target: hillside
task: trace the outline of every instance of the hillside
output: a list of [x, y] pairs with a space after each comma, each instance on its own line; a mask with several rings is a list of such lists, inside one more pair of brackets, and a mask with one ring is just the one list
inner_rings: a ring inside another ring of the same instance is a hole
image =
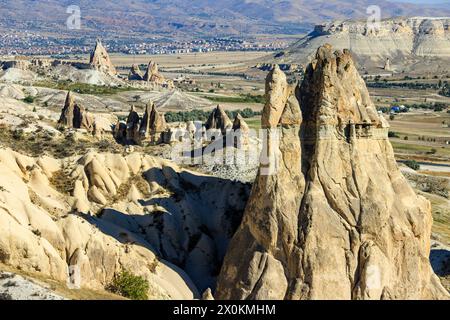
[[[445, 14], [450, 15], [450, 9], [442, 5], [429, 6], [389, 2], [384, 0], [372, 1], [364, 0], [348, 1], [320, 1], [291, 0], [283, 1], [255, 0], [249, 1], [231, 0], [223, 1], [201, 0], [188, 1], [174, 0], [141, 0], [109, 1], [101, 0], [99, 1], [79, 1], [83, 31], [102, 36], [143, 35], [150, 33], [161, 35], [198, 35], [207, 36], [228, 35], [307, 32], [314, 24], [337, 19], [355, 19], [367, 17], [366, 11], [368, 6], [375, 4], [380, 6], [384, 18], [395, 16], [429, 15], [433, 16]], [[55, 32], [73, 35], [75, 31], [65, 28], [65, 23], [69, 15], [65, 9], [74, 3], [68, 0], [58, 1], [53, 0], [41, 1], [19, 0], [21, 1], [0, 1], [0, 29]], [[34, 12], [31, 19], [29, 12]]]
[[403, 18], [389, 19], [382, 21], [380, 30], [370, 31], [364, 21], [337, 21], [325, 24], [317, 25], [312, 32], [294, 44], [282, 53], [275, 59], [277, 63], [305, 63], [313, 57], [317, 48], [327, 43], [338, 49], [349, 49], [363, 66], [377, 65], [379, 68], [384, 67], [385, 59], [390, 58], [391, 71], [399, 71], [412, 66], [417, 67], [415, 63], [422, 60], [435, 61], [434, 68], [443, 68], [450, 58], [450, 18], [428, 18], [417, 17], [413, 18]]

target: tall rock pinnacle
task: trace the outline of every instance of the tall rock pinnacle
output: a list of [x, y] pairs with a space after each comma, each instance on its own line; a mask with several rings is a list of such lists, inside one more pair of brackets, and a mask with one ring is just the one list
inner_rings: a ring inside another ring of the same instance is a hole
[[218, 281], [215, 297], [221, 299], [436, 299], [449, 297], [431, 268], [429, 260], [432, 218], [430, 204], [426, 199], [416, 194], [398, 169], [388, 137], [388, 124], [376, 111], [363, 80], [357, 72], [349, 52], [333, 52], [331, 46], [326, 45], [318, 49], [315, 60], [308, 66], [302, 84], [292, 89], [277, 67], [267, 77], [267, 102], [262, 115], [262, 125], [270, 130], [279, 130], [281, 138], [277, 143], [269, 140], [269, 147], [276, 148], [279, 164], [277, 172], [271, 175], [258, 174], [241, 225], [230, 244]]
[[156, 62], [152, 61], [150, 61], [147, 68], [146, 72], [143, 77], [143, 81], [151, 82], [159, 84], [163, 84], [165, 81], [165, 79], [159, 72], [158, 66]]
[[92, 52], [90, 56], [90, 64], [91, 68], [109, 75], [117, 75], [117, 71], [112, 62], [110, 59], [109, 55], [106, 50], [106, 49], [102, 44], [100, 40], [97, 40], [95, 48]]
[[150, 103], [146, 105], [145, 112], [143, 117], [140, 128], [140, 135], [142, 139], [150, 138], [151, 142], [157, 143], [161, 141], [161, 134], [167, 129], [167, 125], [165, 119], [164, 114], [162, 114], [157, 111], [154, 103]]
[[90, 113], [86, 111], [84, 107], [77, 103], [76, 103], [74, 95], [69, 91], [66, 96], [65, 103], [62, 109], [60, 117], [58, 123], [66, 128], [85, 129], [90, 132], [92, 132], [94, 128], [94, 117]]

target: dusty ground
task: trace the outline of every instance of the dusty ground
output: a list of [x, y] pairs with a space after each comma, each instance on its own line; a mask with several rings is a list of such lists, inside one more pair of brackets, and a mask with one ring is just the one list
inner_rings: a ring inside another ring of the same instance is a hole
[[25, 299], [28, 300], [59, 300], [63, 299], [76, 300], [124, 300], [125, 298], [106, 291], [97, 291], [85, 289], [72, 289], [68, 288], [66, 283], [62, 283], [48, 278], [39, 273], [32, 273], [10, 267], [0, 263], [0, 300], [10, 298], [17, 300]]

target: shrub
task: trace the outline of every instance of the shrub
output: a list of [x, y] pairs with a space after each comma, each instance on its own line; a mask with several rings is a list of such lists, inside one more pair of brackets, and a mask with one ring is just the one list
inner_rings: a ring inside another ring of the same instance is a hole
[[32, 96], [28, 95], [28, 96], [23, 99], [23, 100], [25, 103], [29, 103], [30, 104], [34, 102], [35, 98]]
[[391, 138], [399, 138], [399, 137], [398, 133], [393, 131], [389, 131], [388, 133], [388, 137]]
[[405, 165], [412, 169], [418, 171], [416, 170], [420, 170], [420, 166], [418, 162], [417, 164], [417, 161], [413, 160], [408, 160], [404, 162]]
[[149, 284], [143, 277], [135, 275], [128, 271], [124, 270], [118, 275], [114, 279], [107, 289], [112, 292], [133, 300], [148, 300], [148, 296]]

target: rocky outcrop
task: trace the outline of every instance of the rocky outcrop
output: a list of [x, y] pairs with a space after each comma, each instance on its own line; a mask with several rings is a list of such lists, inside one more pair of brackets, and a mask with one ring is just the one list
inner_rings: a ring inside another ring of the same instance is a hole
[[234, 120], [232, 129], [235, 130], [239, 130], [244, 133], [248, 133], [249, 129], [248, 125], [245, 121], [243, 117], [238, 113], [235, 118]]
[[63, 108], [61, 114], [58, 124], [66, 128], [82, 129], [86, 129], [88, 132], [92, 132], [94, 129], [94, 117], [90, 113], [85, 110], [85, 108], [75, 101], [74, 95], [69, 91], [66, 97], [65, 103]]
[[2, 68], [2, 69], [6, 70], [12, 68], [20, 69], [25, 71], [30, 69], [31, 63], [29, 60], [21, 58], [17, 58], [16, 60], [6, 61], [1, 62], [0, 65]]
[[[124, 270], [144, 277], [149, 283], [149, 298], [154, 299], [187, 299], [200, 298], [205, 289], [214, 287], [218, 268], [221, 264], [228, 242], [234, 232], [241, 217], [249, 191], [248, 186], [235, 182], [197, 174], [182, 169], [170, 162], [139, 153], [132, 153], [125, 156], [118, 154], [100, 154], [92, 151], [83, 156], [74, 156], [59, 160], [47, 157], [33, 158], [24, 156], [11, 150], [3, 148], [0, 153], [0, 264], [64, 284], [68, 281], [71, 286], [99, 290], [108, 286], [117, 274]], [[61, 191], [57, 185], [71, 186], [72, 190]]]
[[223, 133], [225, 133], [227, 129], [232, 129], [233, 125], [233, 124], [224, 110], [219, 104], [212, 112], [209, 117], [205, 125], [206, 130], [219, 130]]
[[126, 133], [125, 138], [127, 141], [131, 141], [137, 143], [140, 141], [140, 135], [139, 131], [140, 123], [140, 118], [139, 114], [135, 111], [135, 107], [133, 106], [132, 106], [126, 122]]
[[399, 18], [382, 20], [379, 25], [369, 26], [366, 21], [337, 21], [316, 26], [314, 31], [285, 50], [285, 54], [275, 61], [282, 64], [291, 63], [305, 63], [313, 58], [317, 48], [327, 43], [340, 50], [351, 48], [353, 55], [360, 61], [368, 62], [373, 61], [384, 63], [387, 57], [398, 58], [398, 62], [406, 66], [412, 63], [410, 59], [419, 60], [426, 57], [433, 58], [448, 59], [450, 55], [450, 18], [437, 18], [413, 17], [411, 18]]
[[134, 64], [133, 64], [130, 70], [130, 72], [128, 76], [128, 80], [134, 80], [141, 81], [143, 80], [143, 76], [141, 71], [138, 65]]
[[384, 70], [388, 71], [392, 71], [391, 66], [390, 60], [388, 57], [385, 62], [385, 64], [383, 68]]
[[233, 144], [238, 147], [243, 145], [247, 145], [249, 142], [249, 133], [250, 129], [249, 127], [242, 116], [238, 113], [235, 118], [233, 122], [233, 128], [232, 126], [233, 134], [239, 139]]
[[90, 60], [89, 64], [91, 67], [93, 69], [109, 75], [117, 75], [117, 71], [112, 62], [106, 49], [102, 44], [100, 40], [97, 40], [95, 48], [90, 56]]
[[143, 76], [143, 80], [149, 82], [151, 82], [159, 84], [163, 84], [165, 81], [165, 79], [159, 72], [158, 66], [156, 62], [152, 61], [150, 61], [147, 68], [145, 75]]
[[164, 114], [162, 114], [157, 111], [154, 103], [148, 103], [146, 107], [144, 115], [142, 119], [139, 132], [140, 132], [140, 139], [143, 140], [150, 139], [150, 142], [154, 143], [158, 143], [162, 142], [162, 133], [167, 130], [167, 125], [165, 119]]
[[144, 114], [142, 118], [139, 115], [135, 110], [134, 106], [132, 106], [126, 122], [126, 124], [118, 121], [114, 129], [114, 136], [116, 140], [129, 144], [141, 144], [144, 142], [155, 144], [164, 142], [163, 134], [167, 129], [167, 125], [165, 119], [164, 114], [158, 112], [153, 102], [146, 105]]
[[220, 299], [444, 299], [449, 297], [431, 268], [429, 260], [432, 218], [430, 204], [427, 200], [416, 194], [398, 169], [388, 137], [388, 124], [376, 111], [363, 81], [356, 70], [349, 51], [333, 52], [330, 45], [320, 47], [314, 60], [307, 68], [303, 83], [291, 89], [277, 67], [267, 77], [268, 102], [263, 110], [262, 123], [269, 133], [278, 131], [280, 139], [268, 139], [267, 146], [275, 156], [271, 172], [262, 164], [255, 182], [241, 225], [230, 244], [219, 278], [215, 298]]

